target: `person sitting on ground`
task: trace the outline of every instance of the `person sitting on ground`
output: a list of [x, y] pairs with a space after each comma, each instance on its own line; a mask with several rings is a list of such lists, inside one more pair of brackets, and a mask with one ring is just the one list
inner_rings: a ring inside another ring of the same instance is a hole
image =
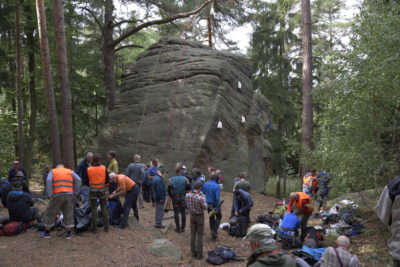
[[164, 167], [160, 166], [158, 169], [157, 175], [155, 175], [153, 179], [152, 188], [153, 196], [155, 204], [155, 227], [157, 228], [164, 229], [165, 227], [162, 223], [164, 215], [164, 206], [166, 198], [166, 189], [163, 177], [164, 176], [166, 172]]
[[218, 183], [218, 177], [215, 168], [209, 168], [210, 176], [208, 180], [204, 183], [202, 187], [202, 191], [206, 196], [206, 200], [208, 207], [208, 211], [209, 215], [209, 221], [212, 238], [214, 240], [216, 240], [220, 222], [221, 222], [222, 215], [220, 207], [220, 187]]
[[82, 185], [89, 186], [87, 170], [91, 165], [93, 157], [93, 153], [92, 152], [88, 152], [86, 155], [86, 156], [79, 164], [76, 170], [77, 175], [80, 177], [81, 177], [82, 183]]
[[311, 205], [311, 201], [310, 196], [303, 192], [292, 192], [289, 197], [288, 209], [288, 213], [292, 213], [293, 212], [301, 214], [301, 235], [300, 237], [303, 242], [304, 239], [306, 234], [307, 228], [307, 224], [308, 220], [312, 214], [313, 210], [313, 208], [309, 205]]
[[[173, 206], [174, 212], [174, 216], [176, 227], [175, 231], [179, 233], [185, 231], [186, 221], [186, 212], [185, 197], [187, 188], [189, 184], [188, 180], [185, 176], [181, 175], [184, 170], [182, 163], [177, 163], [175, 169], [176, 175], [170, 178], [169, 182], [168, 189], [169, 194], [172, 199]], [[181, 223], [179, 218], [179, 217], [181, 217]]]
[[311, 196], [313, 195], [315, 190], [316, 190], [317, 184], [317, 173], [316, 169], [312, 169], [310, 173], [306, 173], [306, 174], [303, 178], [303, 192]]
[[139, 209], [140, 209], [144, 208], [143, 195], [143, 183], [146, 177], [145, 169], [145, 165], [140, 162], [141, 160], [141, 156], [137, 154], [135, 154], [133, 158], [133, 162], [129, 164], [127, 168], [126, 169], [125, 175], [132, 179], [138, 186], [140, 190], [138, 197], [138, 201]]
[[116, 159], [116, 152], [114, 151], [109, 151], [108, 154], [108, 158], [110, 161], [108, 168], [108, 172], [118, 173], [118, 163]]
[[92, 166], [87, 169], [87, 173], [88, 177], [90, 192], [90, 206], [92, 215], [91, 220], [91, 227], [92, 233], [97, 233], [97, 208], [99, 203], [100, 203], [102, 218], [103, 216], [104, 229], [105, 233], [109, 231], [109, 222], [108, 213], [106, 205], [106, 198], [109, 182], [109, 174], [105, 166], [100, 163], [100, 155], [93, 155], [93, 162]]
[[326, 248], [325, 252], [324, 252], [320, 261], [320, 267], [338, 267], [336, 266], [345, 267], [355, 267], [362, 266], [357, 256], [351, 254], [348, 250], [350, 243], [350, 239], [346, 236], [342, 235], [337, 238], [336, 242], [337, 248], [330, 247]]
[[55, 224], [55, 217], [62, 211], [64, 218], [64, 223], [66, 230], [66, 239], [72, 239], [72, 230], [74, 227], [74, 220], [73, 216], [74, 210], [74, 197], [79, 194], [81, 183], [81, 179], [76, 173], [60, 164], [49, 172], [46, 183], [47, 194], [50, 199], [45, 219], [45, 232], [41, 232], [41, 236], [47, 239], [51, 238], [50, 230]]
[[296, 265], [294, 259], [287, 255], [279, 251], [276, 242], [273, 238], [274, 236], [274, 232], [268, 225], [264, 224], [255, 224], [248, 229], [247, 234], [244, 238], [244, 240], [247, 240], [252, 253], [249, 258], [246, 266], [251, 267], [262, 267], [266, 266], [283, 267], [295, 267]]
[[185, 198], [189, 213], [190, 213], [190, 220], [191, 242], [191, 249], [192, 257], [200, 259], [203, 257], [203, 244], [204, 222], [204, 210], [207, 210], [207, 206], [205, 196], [201, 193], [201, 189], [203, 184], [201, 181], [196, 181], [193, 186], [193, 192], [189, 192]]
[[191, 188], [192, 192], [194, 189], [194, 184], [197, 182], [201, 182], [199, 183], [204, 184], [205, 180], [205, 176], [204, 176], [199, 168], [193, 168], [192, 171]]
[[241, 172], [239, 176], [240, 179], [239, 180], [235, 182], [233, 191], [238, 190], [236, 189], [241, 189], [247, 192], [250, 192], [251, 190], [251, 188], [250, 184], [246, 179], [246, 174], [245, 172]]
[[234, 192], [234, 196], [233, 211], [233, 215], [236, 216], [242, 216], [246, 217], [246, 229], [250, 224], [250, 214], [253, 203], [252, 198], [250, 194], [244, 190], [240, 189], [239, 189]]
[[8, 197], [7, 199], [8, 194], [12, 191], [12, 183], [17, 182], [21, 182], [21, 183], [23, 187], [23, 191], [28, 192], [25, 185], [24, 178], [25, 177], [22, 171], [20, 171], [15, 175], [13, 176], [11, 181], [9, 181], [3, 185], [2, 189], [2, 203], [4, 207], [8, 207], [7, 206]]
[[38, 212], [36, 208], [32, 208], [34, 202], [33, 201], [31, 194], [22, 191], [23, 186], [21, 181], [13, 181], [12, 184], [12, 191], [8, 194], [7, 199], [7, 205], [9, 216], [9, 221], [24, 222], [30, 222], [36, 220], [38, 216]]
[[127, 176], [122, 174], [110, 173], [110, 181], [117, 184], [117, 188], [112, 194], [108, 196], [109, 200], [115, 198], [119, 196], [125, 195], [125, 201], [123, 205], [123, 216], [122, 221], [119, 227], [122, 229], [127, 228], [128, 224], [129, 215], [131, 207], [133, 209], [135, 218], [139, 221], [139, 215], [137, 205], [137, 200], [140, 190], [136, 183]]
[[283, 219], [278, 232], [278, 236], [282, 239], [282, 248], [285, 249], [291, 249], [297, 247], [301, 247], [301, 241], [297, 238], [298, 234], [298, 230], [300, 226], [300, 220], [296, 214], [294, 213], [288, 213], [283, 216]]

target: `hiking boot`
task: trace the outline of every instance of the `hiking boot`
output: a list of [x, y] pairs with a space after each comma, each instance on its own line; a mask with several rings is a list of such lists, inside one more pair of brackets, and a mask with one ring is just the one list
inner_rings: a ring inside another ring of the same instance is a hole
[[44, 238], [49, 239], [51, 238], [50, 232], [48, 231], [42, 231], [41, 233], [40, 231], [40, 236]]
[[197, 254], [196, 257], [198, 259], [202, 259], [203, 257], [203, 255], [199, 254]]
[[174, 231], [177, 233], [180, 233], [180, 229], [178, 228], [177, 227]]
[[96, 234], [97, 232], [97, 228], [95, 228], [91, 230], [93, 234]]
[[65, 238], [68, 240], [72, 239], [72, 232], [71, 231], [67, 231]]
[[181, 233], [184, 233], [185, 232], [185, 228], [183, 226], [180, 230]]
[[155, 228], [161, 229], [165, 229], [167, 227], [163, 225], [155, 225]]
[[212, 235], [212, 240], [214, 240], [214, 242], [217, 238], [217, 234], [213, 232], [211, 235]]
[[118, 227], [121, 229], [125, 229], [127, 225], [123, 224], [120, 224]]
[[109, 227], [104, 227], [104, 232], [109, 232]]

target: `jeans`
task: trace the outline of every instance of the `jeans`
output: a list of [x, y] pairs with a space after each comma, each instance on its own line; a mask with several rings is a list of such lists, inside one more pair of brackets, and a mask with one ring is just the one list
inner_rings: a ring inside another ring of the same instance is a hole
[[203, 255], [203, 244], [204, 224], [204, 214], [191, 214], [190, 217], [191, 242], [191, 250], [192, 256], [197, 257], [202, 257]]
[[64, 195], [56, 195], [51, 198], [49, 203], [49, 207], [46, 213], [45, 222], [45, 226], [46, 230], [50, 230], [55, 224], [56, 218], [60, 211], [63, 213], [64, 219], [64, 224], [66, 229], [72, 229], [74, 226], [73, 214], [74, 210], [74, 196], [71, 194], [66, 194]]
[[[221, 211], [219, 208], [216, 215], [209, 217], [209, 221], [211, 232], [213, 238], [216, 238], [218, 230], [221, 220], [222, 216]], [[209, 213], [214, 209], [212, 204], [208, 204], [208, 213]]]
[[100, 204], [104, 227], [107, 228], [109, 227], [109, 220], [108, 213], [106, 205], [106, 195], [105, 191], [99, 190], [95, 190], [97, 191], [90, 191], [89, 196], [90, 194], [90, 205], [92, 217], [91, 220], [91, 224], [92, 230], [97, 230], [97, 215], [98, 199], [100, 200]]
[[[186, 208], [183, 204], [183, 206], [176, 206], [172, 209], [174, 209], [174, 217], [177, 231], [184, 231], [186, 224]], [[180, 225], [179, 213], [181, 216], [181, 223]]]
[[140, 190], [138, 186], [134, 186], [130, 191], [128, 191], [125, 197], [125, 201], [123, 205], [123, 216], [121, 224], [123, 227], [127, 226], [130, 210], [132, 208], [134, 212], [134, 215], [139, 222], [139, 217], [137, 203], [138, 193], [139, 195]]
[[160, 203], [156, 203], [155, 208], [155, 225], [158, 226], [162, 226], [162, 223], [164, 215], [164, 202], [158, 202]]

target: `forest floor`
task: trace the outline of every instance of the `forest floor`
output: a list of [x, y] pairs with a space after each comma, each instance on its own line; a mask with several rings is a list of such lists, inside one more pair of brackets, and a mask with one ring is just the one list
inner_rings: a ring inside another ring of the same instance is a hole
[[[154, 209], [151, 204], [146, 204], [145, 208], [139, 210], [140, 216], [140, 224], [131, 228], [122, 230], [112, 227], [109, 233], [99, 232], [95, 235], [88, 231], [80, 235], [74, 235], [73, 240], [65, 240], [63, 231], [57, 232], [52, 232], [52, 239], [44, 239], [39, 236], [38, 231], [34, 229], [15, 237], [6, 237], [0, 236], [0, 266], [68, 266], [72, 264], [83, 266], [201, 266], [207, 265], [206, 260], [192, 259], [190, 251], [190, 231], [188, 225], [185, 232], [178, 234], [173, 231], [174, 227], [173, 215], [171, 211], [165, 214], [164, 224], [169, 228], [166, 234], [154, 227]], [[371, 214], [364, 214], [362, 221], [367, 230], [363, 234], [351, 238], [352, 243], [351, 251], [358, 255], [364, 266], [386, 266], [391, 262], [387, 252], [387, 241], [388, 233]], [[232, 247], [242, 259], [246, 260], [250, 253], [247, 243], [240, 238], [230, 237], [226, 231], [220, 230], [217, 241], [212, 241], [208, 223], [205, 222], [204, 253], [220, 245]], [[147, 248], [154, 239], [164, 238], [168, 239], [182, 251], [182, 259], [178, 260], [167, 257], [157, 257], [151, 254]], [[278, 199], [260, 194], [254, 194], [254, 206], [250, 217], [254, 223], [258, 215], [264, 214], [273, 210]], [[221, 198], [225, 200], [222, 210], [223, 217], [222, 222], [227, 222], [229, 217], [232, 199], [232, 194], [224, 191]], [[230, 262], [229, 266], [245, 266], [245, 262]], [[325, 245], [333, 245], [335, 239], [327, 237]], [[320, 224], [320, 220], [312, 219], [309, 224], [314, 225]], [[0, 216], [7, 216], [7, 210], [3, 208], [0, 211]], [[44, 209], [43, 205], [39, 208]]]

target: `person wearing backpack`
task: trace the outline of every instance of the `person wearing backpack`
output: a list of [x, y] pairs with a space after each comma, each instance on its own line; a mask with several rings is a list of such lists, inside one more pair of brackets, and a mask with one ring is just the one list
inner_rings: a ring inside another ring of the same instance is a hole
[[31, 194], [22, 191], [23, 185], [21, 181], [12, 182], [12, 191], [8, 194], [7, 199], [7, 205], [9, 216], [9, 221], [24, 222], [30, 222], [36, 220], [38, 216], [38, 211], [34, 208], [32, 208], [34, 202], [33, 201]]
[[207, 210], [207, 204], [205, 199], [205, 195], [201, 194], [202, 181], [196, 181], [193, 186], [193, 191], [186, 194], [185, 200], [187, 204], [188, 210], [190, 214], [190, 220], [191, 242], [191, 252], [193, 257], [201, 259], [203, 256], [203, 244], [204, 222], [204, 210]]
[[66, 234], [66, 239], [72, 239], [72, 230], [74, 227], [74, 220], [73, 216], [74, 210], [74, 197], [79, 194], [81, 183], [80, 177], [73, 171], [64, 167], [64, 166], [60, 164], [49, 172], [46, 183], [47, 194], [50, 198], [49, 207], [46, 213], [45, 223], [45, 231], [41, 232], [41, 236], [47, 239], [51, 238], [50, 230], [55, 224], [55, 219], [61, 210], [64, 217], [64, 224], [67, 231]]
[[324, 171], [318, 173], [317, 177], [319, 180], [319, 189], [317, 193], [317, 199], [318, 209], [321, 210], [321, 208], [326, 209], [326, 204], [330, 190], [329, 184], [332, 178], [332, 177], [331, 173]]
[[277, 246], [277, 242], [273, 238], [275, 233], [268, 225], [264, 224], [255, 224], [249, 228], [246, 235], [243, 240], [247, 240], [249, 242], [249, 246], [252, 253], [249, 258], [246, 266], [251, 267], [263, 267], [267, 266], [282, 267], [296, 267], [296, 264], [293, 258], [279, 251]]
[[[182, 171], [184, 171], [183, 165], [181, 163], [177, 163], [175, 169], [176, 175], [170, 178], [168, 188], [168, 192], [172, 200], [174, 212], [174, 218], [176, 226], [175, 232], [179, 233], [185, 231], [186, 221], [186, 210], [185, 199], [186, 191], [190, 185], [188, 179], [182, 175]], [[180, 219], [181, 216], [181, 221]]]
[[317, 172], [316, 169], [312, 169], [310, 173], [306, 173], [304, 177], [303, 178], [303, 192], [309, 195], [310, 196], [314, 195], [316, 192], [318, 180], [316, 172]]

